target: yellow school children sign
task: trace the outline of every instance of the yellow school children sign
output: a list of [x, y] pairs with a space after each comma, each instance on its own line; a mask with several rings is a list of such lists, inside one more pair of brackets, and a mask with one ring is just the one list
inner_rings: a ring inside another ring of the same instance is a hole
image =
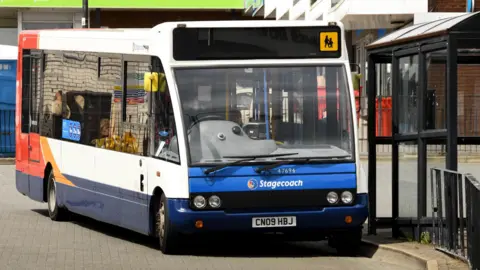
[[321, 32], [320, 35], [320, 51], [323, 52], [331, 52], [338, 51], [339, 48], [338, 41], [339, 43], [338, 32]]

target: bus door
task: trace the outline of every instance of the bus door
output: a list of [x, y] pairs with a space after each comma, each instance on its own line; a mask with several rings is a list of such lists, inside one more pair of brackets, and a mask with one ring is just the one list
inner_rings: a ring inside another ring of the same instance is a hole
[[41, 53], [29, 51], [24, 51], [22, 62], [22, 118], [22, 133], [27, 133], [27, 136], [21, 136], [27, 141], [21, 144], [27, 146], [29, 181], [28, 193], [30, 198], [41, 201], [43, 200], [43, 182], [39, 179], [43, 179], [44, 169], [41, 159], [40, 139], [39, 130], [40, 94], [41, 62]]
[[39, 117], [40, 110], [39, 106], [40, 100], [40, 92], [39, 90], [41, 62], [41, 56], [39, 53], [35, 54], [31, 53], [29, 61], [31, 61], [29, 65], [31, 70], [30, 74], [29, 83], [30, 100], [29, 105], [29, 116], [30, 114], [29, 129], [28, 143], [29, 153], [29, 166], [39, 166], [40, 160], [41, 151], [40, 146], [39, 123]]

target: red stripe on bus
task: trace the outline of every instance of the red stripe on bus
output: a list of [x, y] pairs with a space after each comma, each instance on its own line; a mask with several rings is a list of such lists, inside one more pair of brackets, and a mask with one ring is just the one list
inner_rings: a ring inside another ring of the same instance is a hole
[[18, 41], [19, 46], [19, 50], [24, 49], [38, 49], [39, 47], [39, 31], [22, 31], [19, 36], [19, 43]]

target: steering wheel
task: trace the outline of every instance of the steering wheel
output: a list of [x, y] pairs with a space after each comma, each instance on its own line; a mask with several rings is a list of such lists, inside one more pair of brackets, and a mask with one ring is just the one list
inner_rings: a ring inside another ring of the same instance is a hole
[[224, 118], [220, 116], [216, 115], [206, 115], [195, 119], [190, 125], [189, 129], [193, 128], [192, 127], [200, 122], [204, 121], [217, 120], [224, 120]]

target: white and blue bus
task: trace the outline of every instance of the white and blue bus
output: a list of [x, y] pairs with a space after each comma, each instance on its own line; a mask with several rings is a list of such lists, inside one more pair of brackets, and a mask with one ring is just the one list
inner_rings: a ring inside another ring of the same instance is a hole
[[342, 23], [335, 22], [307, 21], [204, 21], [163, 23], [151, 29], [95, 29], [22, 31], [19, 40], [19, 60], [17, 76], [16, 142], [16, 183], [18, 191], [34, 200], [47, 203], [51, 219], [58, 220], [73, 212], [158, 238], [161, 252], [176, 253], [184, 238], [196, 233], [266, 233], [304, 240], [327, 240], [340, 252], [353, 252], [360, 244], [362, 228], [368, 214], [366, 179], [360, 174], [354, 94]]

